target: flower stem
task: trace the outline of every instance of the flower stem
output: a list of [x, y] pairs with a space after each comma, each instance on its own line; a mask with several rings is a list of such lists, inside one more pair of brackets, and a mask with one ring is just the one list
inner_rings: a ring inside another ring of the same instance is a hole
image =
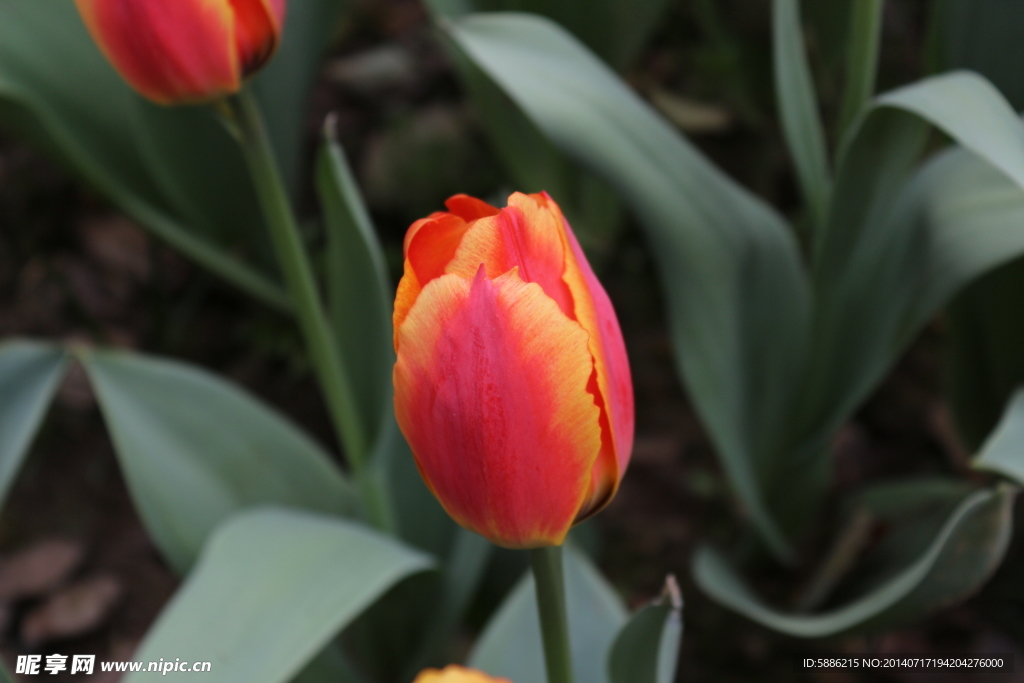
[[542, 637], [544, 648], [548, 683], [572, 683], [573, 679], [565, 596], [562, 556], [562, 546], [531, 549], [531, 563], [535, 582]]
[[247, 89], [226, 99], [226, 103], [268, 225], [276, 255], [334, 426], [354, 475], [358, 481], [364, 469], [368, 444], [358, 418], [354, 396], [332, 329], [327, 319], [310, 262], [286, 191], [281, 178], [258, 105]]

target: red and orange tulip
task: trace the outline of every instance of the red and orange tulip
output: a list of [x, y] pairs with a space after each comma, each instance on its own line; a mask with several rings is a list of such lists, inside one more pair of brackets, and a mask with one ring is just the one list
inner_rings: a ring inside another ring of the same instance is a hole
[[157, 103], [168, 104], [205, 101], [238, 91], [246, 77], [261, 67], [272, 55], [279, 41], [285, 16], [286, 0], [75, 0], [86, 25], [105, 55], [125, 79], [140, 93]]
[[491, 677], [479, 671], [455, 665], [449, 665], [442, 670], [428, 669], [421, 672], [413, 683], [511, 683], [508, 679]]
[[460, 194], [447, 201], [447, 210], [413, 223], [405, 239], [405, 271], [399, 286], [394, 315], [397, 361], [394, 371], [396, 416], [426, 483], [455, 521], [504, 547], [527, 548], [561, 545], [571, 526], [597, 512], [614, 496], [631, 454], [634, 423], [632, 383], [624, 343], [614, 310], [556, 203], [545, 193], [535, 195], [513, 194], [504, 210]]

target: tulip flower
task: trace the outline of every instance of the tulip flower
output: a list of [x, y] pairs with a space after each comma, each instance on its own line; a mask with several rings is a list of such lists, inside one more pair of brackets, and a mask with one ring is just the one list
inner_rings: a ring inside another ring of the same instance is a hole
[[461, 194], [446, 202], [448, 210], [415, 222], [406, 234], [404, 275], [399, 285], [394, 314], [396, 361], [394, 376], [396, 416], [426, 484], [457, 523], [507, 548], [538, 548], [560, 545], [572, 525], [596, 513], [613, 498], [631, 454], [634, 424], [632, 387], [627, 356], [615, 312], [556, 203], [545, 193], [530, 195], [515, 193], [502, 210]]
[[421, 672], [413, 683], [512, 683], [508, 679], [491, 677], [479, 671], [455, 665], [449, 665], [442, 670], [428, 669]]
[[238, 91], [246, 77], [258, 70], [273, 54], [280, 39], [285, 13], [286, 0], [75, 0], [87, 27], [105, 55], [123, 77], [139, 92], [156, 103], [167, 104], [208, 101]]

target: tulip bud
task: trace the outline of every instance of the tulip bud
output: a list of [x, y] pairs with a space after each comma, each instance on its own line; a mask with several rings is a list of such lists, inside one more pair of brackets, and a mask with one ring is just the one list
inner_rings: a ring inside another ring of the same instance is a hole
[[507, 678], [493, 678], [479, 671], [455, 665], [449, 665], [442, 670], [426, 669], [419, 674], [413, 683], [512, 683]]
[[572, 525], [594, 514], [613, 498], [631, 454], [634, 423], [632, 387], [627, 355], [615, 312], [556, 203], [545, 193], [530, 196], [515, 193], [504, 210], [460, 194], [447, 201], [448, 210], [413, 223], [406, 236], [404, 273], [395, 302], [394, 321], [397, 361], [394, 370], [396, 416], [427, 485], [456, 522], [507, 548], [533, 548], [561, 544]]
[[263, 66], [273, 54], [279, 41], [284, 20], [286, 0], [75, 0], [85, 24], [105, 55], [124, 78], [140, 93], [157, 103], [168, 104], [208, 101], [239, 90], [245, 78]]

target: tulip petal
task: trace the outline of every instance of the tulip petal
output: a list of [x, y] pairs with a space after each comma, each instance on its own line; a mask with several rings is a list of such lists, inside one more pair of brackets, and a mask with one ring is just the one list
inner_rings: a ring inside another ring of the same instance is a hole
[[512, 683], [507, 678], [494, 678], [480, 671], [455, 665], [449, 665], [442, 670], [428, 669], [421, 672], [413, 683]]
[[243, 76], [253, 73], [266, 63], [273, 54], [277, 46], [283, 18], [284, 5], [282, 0], [229, 0], [235, 16], [235, 43], [241, 72]]
[[481, 218], [497, 215], [501, 210], [479, 199], [463, 194], [459, 194], [451, 197], [444, 203], [451, 213], [460, 217], [468, 222]]
[[398, 286], [393, 316], [396, 350], [398, 349], [398, 330], [423, 287], [432, 280], [444, 274], [445, 267], [453, 257], [465, 232], [469, 226], [462, 218], [448, 213], [438, 212], [427, 218], [415, 222], [408, 231], [405, 240], [405, 259], [404, 274]]
[[573, 524], [590, 486], [591, 470], [601, 448], [600, 413], [586, 387], [594, 370], [585, 329], [566, 316], [538, 285], [523, 282], [515, 270], [491, 282], [481, 266], [472, 280], [450, 273], [427, 283], [399, 330], [399, 353], [394, 373], [396, 414], [425, 481], [451, 516], [462, 525], [505, 547], [525, 548], [560, 544]]
[[105, 55], [126, 80], [144, 95], [155, 101], [165, 103], [209, 99], [218, 95], [236, 91], [240, 86], [241, 75], [234, 40], [234, 14], [229, 0], [75, 0], [87, 26]]
[[526, 197], [517, 193], [509, 197], [509, 206], [494, 215], [476, 220], [467, 230], [445, 272], [472, 277], [481, 263], [485, 264], [488, 275], [492, 279], [517, 267], [521, 278], [525, 281], [539, 284], [546, 294], [557, 302], [562, 311], [570, 318], [574, 317], [571, 293], [562, 278], [566, 259], [566, 249], [561, 235], [562, 227], [550, 219], [542, 221], [524, 214], [519, 204], [515, 202], [516, 197]]
[[[614, 450], [614, 462], [606, 464], [605, 468], [595, 468], [595, 485], [600, 485], [600, 480], [614, 480], [613, 490], [602, 493], [598, 490], [592, 503], [598, 506], [612, 496], [627, 467], [632, 449], [635, 420], [634, 403], [631, 375], [627, 353], [617, 317], [608, 295], [594, 273], [570, 227], [557, 204], [545, 193], [534, 195], [513, 195], [508, 201], [519, 208], [531, 224], [553, 219], [565, 228], [559, 233], [564, 235], [567, 255], [564, 279], [572, 295], [576, 320], [590, 333], [590, 350], [594, 357], [598, 389], [608, 413]], [[596, 508], [585, 512], [594, 513]]]

